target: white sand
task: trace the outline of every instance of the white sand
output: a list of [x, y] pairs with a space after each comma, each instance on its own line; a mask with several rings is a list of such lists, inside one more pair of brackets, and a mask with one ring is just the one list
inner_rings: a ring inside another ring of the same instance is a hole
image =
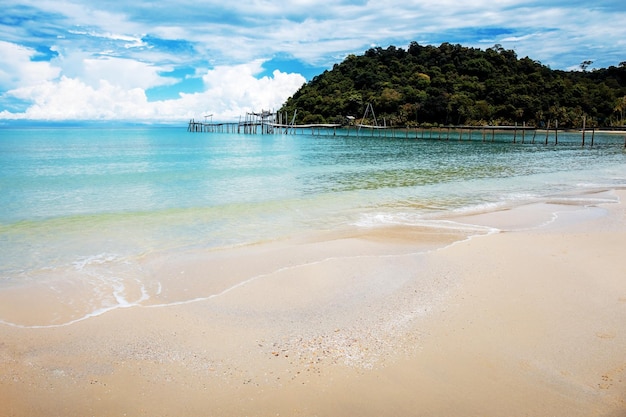
[[[626, 416], [626, 264], [622, 258], [626, 242], [626, 205], [622, 203], [584, 209], [579, 205], [539, 204], [459, 219], [507, 231], [462, 241], [439, 250], [430, 250], [462, 237], [406, 228], [275, 243], [217, 253], [148, 261], [146, 269], [159, 278], [165, 291], [144, 306], [120, 309], [64, 327], [31, 329], [0, 325], [0, 416], [273, 416], [278, 415], [301, 416]], [[190, 298], [189, 294], [203, 294], [203, 300], [179, 305], [158, 306]], [[626, 199], [625, 191], [608, 192], [600, 196]], [[13, 309], [32, 309], [33, 305], [14, 304]], [[33, 313], [16, 311], [16, 317]]]

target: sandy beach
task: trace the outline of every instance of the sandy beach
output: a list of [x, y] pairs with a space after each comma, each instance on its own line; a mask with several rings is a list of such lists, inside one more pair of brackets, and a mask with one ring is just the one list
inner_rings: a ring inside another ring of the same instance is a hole
[[[156, 278], [164, 290], [143, 305], [118, 309], [67, 325], [34, 328], [0, 325], [0, 416], [569, 416], [626, 416], [626, 266], [623, 253], [626, 246], [626, 190], [608, 190], [599, 196], [617, 203], [584, 205], [563, 199], [452, 219], [472, 226], [462, 230], [400, 227], [343, 232], [204, 253], [188, 253], [166, 259], [146, 258], [145, 271]], [[17, 292], [10, 309], [23, 323], [40, 316], [46, 305], [24, 304]]]

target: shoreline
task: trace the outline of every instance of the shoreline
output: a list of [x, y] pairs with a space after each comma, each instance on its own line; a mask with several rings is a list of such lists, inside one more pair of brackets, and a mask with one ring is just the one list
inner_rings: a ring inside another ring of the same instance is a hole
[[[349, 258], [421, 254], [453, 245], [476, 236], [507, 231], [517, 231], [547, 226], [556, 219], [554, 210], [575, 211], [584, 206], [615, 202], [616, 198], [604, 187], [592, 187], [536, 198], [475, 206], [432, 216], [414, 218], [408, 213], [400, 213], [399, 217], [375, 216], [365, 221], [347, 225], [340, 229], [314, 232], [220, 248], [177, 249], [138, 254], [136, 257], [125, 259], [111, 253], [104, 253], [52, 269], [44, 268], [36, 273], [43, 273], [42, 277], [35, 275], [19, 285], [3, 287], [0, 291], [0, 324], [18, 328], [51, 328], [67, 326], [105, 314], [115, 310], [139, 307], [162, 307], [206, 301], [224, 294], [248, 282], [278, 273], [286, 269], [294, 269], [339, 258]], [[86, 284], [81, 281], [92, 276], [113, 281], [99, 288], [98, 282]], [[242, 267], [241, 259], [253, 260], [248, 267]], [[37, 304], [37, 309], [22, 309], [22, 305]], [[515, 218], [508, 215], [511, 210], [521, 214]], [[284, 263], [283, 255], [288, 252], [291, 259]], [[182, 279], [188, 288], [182, 288], [178, 284]], [[129, 263], [137, 263], [136, 267], [128, 268]], [[500, 219], [514, 219], [503, 224]]]
[[[437, 236], [407, 227], [376, 229], [364, 233], [255, 245], [219, 253], [217, 257], [198, 262], [184, 258], [154, 260], [147, 273], [162, 274], [165, 300], [153, 300], [145, 305], [118, 309], [73, 324], [54, 328], [17, 328], [0, 324], [0, 362], [4, 371], [0, 377], [0, 415], [22, 416], [79, 415], [319, 415], [489, 415], [493, 416], [534, 415], [577, 416], [626, 414], [626, 293], [620, 249], [626, 247], [626, 190], [593, 193], [594, 201], [549, 201], [490, 212], [457, 216], [454, 220], [500, 231], [476, 236]], [[172, 301], [199, 291], [220, 296], [175, 305]], [[224, 279], [210, 289], [202, 278], [211, 271], [220, 271]]]

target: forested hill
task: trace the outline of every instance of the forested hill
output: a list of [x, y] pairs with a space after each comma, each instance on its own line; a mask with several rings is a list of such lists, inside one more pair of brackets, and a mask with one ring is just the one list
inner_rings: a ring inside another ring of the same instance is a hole
[[349, 115], [361, 119], [368, 103], [372, 105], [378, 120], [385, 119], [386, 125], [407, 126], [435, 124], [511, 125], [515, 123], [540, 126], [550, 120], [559, 122], [559, 127], [580, 127], [584, 114], [588, 126], [624, 126], [626, 106], [626, 62], [604, 69], [587, 70], [591, 62], [582, 62], [579, 71], [554, 70], [527, 57], [519, 59], [514, 51], [504, 49], [499, 45], [483, 50], [445, 43], [439, 46], [422, 46], [413, 41], [407, 50], [394, 47], [369, 49], [363, 56], [350, 55], [344, 61], [312, 79], [287, 100], [280, 111], [288, 113], [290, 119], [297, 108], [297, 123], [327, 123], [344, 122]]

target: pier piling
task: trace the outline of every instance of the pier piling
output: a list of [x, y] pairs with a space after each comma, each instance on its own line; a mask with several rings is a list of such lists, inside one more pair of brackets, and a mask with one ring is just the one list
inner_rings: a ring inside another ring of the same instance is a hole
[[[244, 119], [240, 116], [238, 122], [213, 122], [201, 121], [190, 119], [187, 128], [188, 132], [224, 133], [249, 134], [310, 134], [316, 136], [336, 137], [338, 135], [373, 137], [396, 139], [401, 138], [407, 139], [412, 138], [417, 139], [444, 140], [449, 141], [453, 133], [458, 133], [458, 142], [464, 141], [464, 131], [467, 130], [467, 141], [473, 142], [473, 130], [481, 129], [478, 139], [484, 143], [487, 139], [488, 131], [491, 130], [491, 142], [496, 142], [496, 130], [501, 133], [509, 131], [512, 138], [512, 144], [520, 143], [518, 135], [521, 129], [521, 144], [526, 144], [526, 130], [533, 130], [531, 142], [534, 146], [537, 132], [544, 129], [533, 126], [527, 126], [525, 121], [521, 126], [517, 122], [513, 125], [507, 126], [484, 125], [480, 126], [457, 125], [433, 126], [411, 126], [399, 127], [392, 125], [388, 126], [384, 118], [384, 125], [370, 125], [354, 123], [354, 118], [347, 118], [348, 124], [332, 123], [295, 124], [296, 111], [289, 123], [287, 114], [263, 111], [259, 113], [247, 113]], [[559, 145], [559, 121], [548, 119], [545, 128], [544, 146], [550, 142], [550, 129], [554, 130], [554, 146]], [[587, 145], [588, 131], [586, 116], [582, 115], [581, 147]], [[591, 127], [591, 134], [590, 147], [595, 146], [595, 127]], [[623, 142], [626, 150], [626, 135]], [[369, 134], [361, 131], [369, 131]]]

